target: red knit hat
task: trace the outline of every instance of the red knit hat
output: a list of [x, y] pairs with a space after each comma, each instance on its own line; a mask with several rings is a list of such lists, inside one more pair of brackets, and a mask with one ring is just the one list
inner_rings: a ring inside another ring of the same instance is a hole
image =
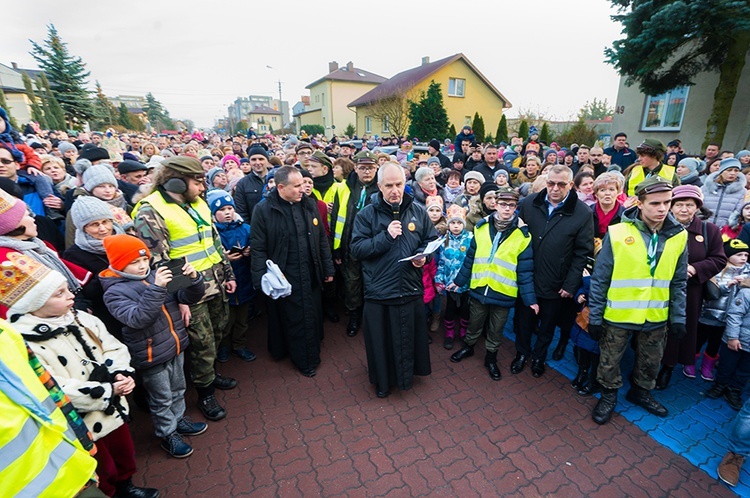
[[134, 236], [126, 234], [120, 234], [104, 237], [103, 243], [111, 268], [118, 271], [122, 271], [128, 265], [140, 257], [145, 256], [150, 258], [151, 254], [149, 250], [141, 240]]

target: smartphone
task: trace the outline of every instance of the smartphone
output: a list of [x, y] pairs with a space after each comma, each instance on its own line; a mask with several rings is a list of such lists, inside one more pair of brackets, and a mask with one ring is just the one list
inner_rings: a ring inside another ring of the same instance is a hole
[[228, 250], [229, 254], [236, 254], [241, 253], [243, 252], [245, 248], [240, 247], [236, 246], [234, 246]]
[[595, 261], [596, 261], [595, 258], [591, 257], [587, 257], [586, 262], [585, 269], [588, 270], [589, 274], [592, 274]]
[[185, 258], [176, 258], [159, 264], [159, 267], [167, 267], [171, 272], [173, 277], [167, 286], [167, 291], [170, 293], [176, 292], [182, 289], [189, 287], [191, 284], [191, 278], [183, 273], [182, 267], [186, 264]]

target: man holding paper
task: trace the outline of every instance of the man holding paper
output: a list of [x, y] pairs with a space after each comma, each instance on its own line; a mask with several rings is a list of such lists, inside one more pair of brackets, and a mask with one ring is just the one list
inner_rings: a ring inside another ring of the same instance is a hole
[[354, 258], [361, 260], [364, 280], [364, 334], [370, 382], [376, 386], [376, 396], [383, 398], [390, 394], [390, 387], [394, 386], [406, 391], [412, 387], [414, 374], [422, 376], [431, 374], [426, 318], [423, 302], [422, 268], [428, 255], [405, 261], [399, 260], [424, 252], [429, 242], [437, 238], [437, 233], [425, 210], [414, 202], [413, 197], [404, 194], [405, 178], [403, 170], [398, 164], [390, 162], [380, 167], [378, 174], [378, 187], [380, 191], [376, 202], [367, 206], [358, 213], [355, 219], [350, 250]]

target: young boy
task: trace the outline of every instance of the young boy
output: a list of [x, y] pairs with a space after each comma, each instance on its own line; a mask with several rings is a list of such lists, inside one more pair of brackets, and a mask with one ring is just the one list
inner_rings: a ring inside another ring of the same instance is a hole
[[26, 341], [30, 349], [67, 395], [89, 429], [97, 448], [96, 454], [99, 489], [107, 495], [154, 497], [160, 495], [156, 489], [135, 487], [131, 479], [136, 470], [135, 451], [127, 420], [129, 411], [126, 397], [135, 386], [128, 348], [112, 336], [98, 318], [73, 308], [74, 298], [63, 275], [22, 254], [9, 252], [7, 261], [0, 264], [0, 302], [7, 307], [9, 320]]
[[229, 319], [224, 330], [222, 344], [218, 345], [217, 354], [217, 361], [226, 362], [229, 358], [230, 346], [233, 354], [245, 361], [250, 362], [256, 360], [256, 355], [248, 349], [246, 344], [248, 327], [248, 320], [256, 315], [253, 307], [254, 291], [251, 281], [250, 270], [250, 225], [237, 216], [233, 199], [228, 193], [220, 190], [213, 190], [207, 196], [207, 201], [228, 260], [229, 260], [237, 282], [236, 292], [228, 293], [229, 303]]
[[193, 304], [199, 301], [203, 295], [204, 286], [202, 278], [188, 262], [182, 268], [183, 273], [191, 278], [190, 286], [175, 293], [168, 293], [167, 286], [174, 276], [168, 268], [161, 266], [153, 273], [150, 267], [150, 252], [139, 238], [125, 234], [107, 236], [103, 242], [110, 266], [99, 274], [104, 293], [104, 301], [107, 308], [114, 317], [123, 324], [122, 337], [130, 352], [135, 366], [143, 380], [156, 436], [162, 439], [161, 446], [167, 453], [176, 458], [184, 458], [192, 454], [193, 448], [182, 440], [183, 435], [197, 435], [205, 432], [208, 424], [191, 422], [184, 414], [185, 408], [184, 394], [186, 386], [183, 369], [184, 361], [184, 350], [189, 342], [178, 304]]

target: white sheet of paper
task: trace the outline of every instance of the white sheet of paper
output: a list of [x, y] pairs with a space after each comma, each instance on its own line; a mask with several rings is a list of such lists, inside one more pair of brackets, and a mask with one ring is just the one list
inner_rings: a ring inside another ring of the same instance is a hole
[[426, 256], [435, 252], [441, 245], [444, 242], [445, 236], [442, 236], [429, 243], [422, 252], [412, 256], [404, 258], [399, 260], [399, 262], [410, 261], [422, 257]]

